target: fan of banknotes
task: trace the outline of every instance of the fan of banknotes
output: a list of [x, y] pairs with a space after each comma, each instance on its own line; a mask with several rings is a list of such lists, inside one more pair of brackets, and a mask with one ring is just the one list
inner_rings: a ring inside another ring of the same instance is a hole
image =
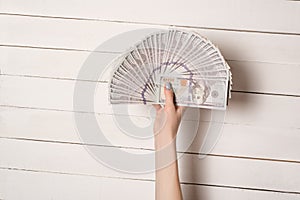
[[210, 41], [196, 33], [171, 29], [150, 34], [116, 59], [113, 64], [115, 68], [112, 75], [109, 86], [109, 99], [112, 104], [165, 104], [164, 87], [167, 82], [171, 83], [172, 88], [175, 94], [175, 101], [177, 105], [195, 107], [224, 110], [230, 97], [230, 93], [232, 82], [230, 69], [217, 47], [213, 45]]

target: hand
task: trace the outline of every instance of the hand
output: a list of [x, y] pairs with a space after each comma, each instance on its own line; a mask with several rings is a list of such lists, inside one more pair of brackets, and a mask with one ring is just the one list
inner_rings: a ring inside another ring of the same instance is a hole
[[164, 108], [159, 105], [154, 105], [154, 106], [156, 110], [156, 117], [154, 125], [155, 143], [155, 147], [157, 148], [161, 148], [172, 142], [176, 137], [181, 119], [182, 115], [183, 115], [184, 107], [174, 105], [174, 94], [170, 82], [169, 84], [168, 82], [164, 88], [164, 92], [166, 99]]

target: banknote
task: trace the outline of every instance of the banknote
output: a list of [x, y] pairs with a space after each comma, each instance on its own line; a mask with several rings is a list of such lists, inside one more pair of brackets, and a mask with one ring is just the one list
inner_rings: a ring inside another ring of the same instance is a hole
[[164, 88], [165, 82], [170, 82], [175, 93], [175, 100], [177, 105], [215, 109], [226, 109], [227, 99], [230, 95], [231, 85], [232, 81], [230, 69], [228, 65], [218, 49], [208, 40], [197, 33], [173, 29], [166, 31], [163, 30], [149, 35], [122, 54], [122, 58], [113, 64], [114, 68], [111, 81], [109, 83], [109, 98], [111, 103], [118, 104], [136, 103], [149, 104], [165, 104]]
[[171, 83], [171, 85], [175, 95], [175, 100], [176, 104], [182, 106], [197, 107], [215, 109], [219, 109], [223, 110], [226, 109], [227, 99], [226, 89], [228, 85], [227, 81], [223, 80], [203, 79], [194, 79], [196, 78], [190, 79], [182, 78], [171, 76], [161, 76], [160, 79], [158, 96], [157, 97], [157, 101], [160, 105], [165, 103], [164, 87], [167, 82]]

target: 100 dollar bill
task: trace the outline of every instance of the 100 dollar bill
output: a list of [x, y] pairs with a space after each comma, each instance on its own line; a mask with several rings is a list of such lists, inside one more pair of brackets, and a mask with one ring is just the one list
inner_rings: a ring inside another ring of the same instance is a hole
[[196, 107], [225, 110], [227, 102], [227, 95], [228, 81], [225, 80], [197, 78], [183, 78], [175, 77], [161, 76], [160, 78], [159, 89], [157, 98], [157, 102], [161, 104], [165, 103], [164, 87], [167, 82], [171, 83], [171, 85], [175, 95], [175, 101], [177, 105], [183, 106]]

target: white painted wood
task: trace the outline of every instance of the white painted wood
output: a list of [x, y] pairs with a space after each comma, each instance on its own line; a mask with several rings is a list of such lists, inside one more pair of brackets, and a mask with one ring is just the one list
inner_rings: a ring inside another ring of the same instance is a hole
[[188, 199], [193, 200], [199, 200], [203, 199], [207, 200], [214, 199], [218, 200], [226, 198], [234, 200], [235, 199], [245, 199], [249, 200], [254, 199], [260, 200], [271, 199], [291, 199], [291, 200], [300, 198], [299, 197], [299, 195], [295, 194], [286, 194], [274, 192], [251, 191], [247, 190], [240, 190], [220, 188], [203, 187], [182, 185], [183, 197], [184, 200]]
[[[111, 177], [145, 179], [154, 179], [153, 173], [143, 174], [129, 174], [115, 170], [103, 165], [94, 158], [86, 149], [83, 145], [69, 144], [62, 144], [27, 141], [10, 140], [6, 139], [1, 139], [1, 152], [0, 159], [1, 157], [0, 167], [9, 168], [7, 167], [25, 169], [29, 170], [46, 171], [61, 173], [65, 173]], [[20, 147], [24, 145], [24, 148]], [[8, 149], [3, 149], [8, 147]]]
[[[262, 158], [286, 160], [300, 161], [299, 153], [300, 139], [300, 133], [299, 129], [290, 129], [286, 128], [253, 126], [233, 124], [224, 124], [221, 136], [216, 145], [210, 153], [213, 154], [239, 156], [257, 158]], [[78, 137], [76, 127], [73, 118], [73, 113], [67, 112], [6, 107], [0, 107], [0, 125], [1, 129], [0, 136], [2, 137], [28, 139], [54, 141], [78, 143], [82, 143], [82, 140]], [[112, 145], [129, 147], [153, 149], [153, 142], [152, 138], [147, 140], [134, 139], [125, 135], [116, 124], [111, 115], [102, 115], [97, 117], [101, 129]], [[189, 149], [189, 152], [199, 152], [200, 147], [203, 142], [204, 136], [206, 132], [208, 123], [202, 122], [197, 136]], [[189, 143], [187, 135], [193, 134], [189, 131], [189, 123], [183, 122], [186, 126], [182, 127], [177, 139], [178, 145], [177, 151], [185, 151], [184, 146]], [[143, 120], [143, 118], [130, 116], [134, 120]], [[94, 141], [94, 144], [105, 144], [98, 141]], [[82, 116], [90, 115], [83, 112]]]
[[[300, 106], [300, 99], [296, 97], [249, 94], [239, 93], [233, 93], [232, 98], [229, 103], [228, 109], [226, 113], [226, 118], [225, 122], [230, 123], [264, 126], [269, 126], [285, 128], [299, 128], [300, 114], [293, 110], [299, 110]], [[0, 105], [7, 105], [39, 108], [66, 110], [73, 111], [73, 97], [75, 81], [67, 80], [58, 80], [38, 78], [18, 77], [2, 76], [0, 78], [1, 87], [0, 88]], [[97, 88], [95, 92], [95, 110], [79, 110], [81, 111], [102, 113], [111, 114], [113, 113], [112, 108], [108, 101], [107, 92], [102, 92], [107, 90], [107, 83], [97, 83]], [[131, 105], [127, 107], [132, 110], [132, 114], [136, 113], [137, 115], [148, 116], [142, 113], [147, 113], [148, 107], [141, 105]], [[128, 114], [129, 112], [117, 111], [113, 114]], [[186, 119], [191, 119], [195, 118], [195, 115], [186, 115]], [[95, 83], [87, 82], [82, 82], [88, 86]]]
[[[90, 53], [89, 52], [67, 51], [56, 50], [38, 49], [14, 47], [0, 47], [0, 53], [2, 57], [0, 60], [0, 69], [2, 74], [36, 76], [54, 78], [59, 78], [76, 79], [80, 70]], [[299, 78], [300, 70], [300, 65], [253, 62], [233, 61], [228, 61], [232, 71], [234, 84], [233, 85], [233, 90], [256, 92], [260, 92], [286, 94], [300, 95], [300, 82]], [[99, 61], [98, 66], [104, 70], [109, 63], [120, 54], [106, 53], [99, 53]], [[104, 77], [100, 77], [100, 80], [108, 81], [110, 79], [109, 75]]]
[[[207, 157], [204, 159], [200, 159], [195, 155], [184, 155], [179, 159], [180, 179], [183, 182], [187, 182], [207, 184], [233, 186], [251, 188], [262, 188], [267, 189], [300, 192], [300, 179], [299, 175], [300, 165], [296, 163], [273, 162], [243, 159], [215, 157]], [[1, 167], [8, 168], [12, 167], [16, 168], [66, 173], [115, 177], [120, 177], [144, 179], [154, 179], [154, 174], [133, 174], [121, 173], [105, 167], [96, 161], [85, 149], [82, 145], [61, 144], [27, 141], [23, 141], [7, 139], [0, 139], [0, 147]]]
[[15, 200], [24, 199], [55, 199], [59, 200], [70, 199], [80, 200], [85, 199], [149, 199], [154, 199], [154, 186], [153, 182], [139, 181], [106, 178], [77, 175], [62, 174], [38, 172], [9, 170], [1, 169], [0, 174], [1, 179], [0, 181], [2, 186], [0, 190], [3, 199]]
[[298, 64], [291, 65], [283, 64], [266, 63], [254, 62], [247, 62], [229, 61], [228, 63], [231, 67], [231, 71], [233, 75], [233, 82], [234, 80], [233, 88], [234, 90], [243, 91], [266, 92], [277, 94], [299, 94], [300, 86], [299, 73], [300, 75], [300, 65]]
[[[136, 200], [141, 199], [150, 200], [154, 199], [154, 182], [119, 179], [113, 179], [109, 178], [85, 176], [38, 172], [34, 172], [18, 170], [12, 170], [0, 169], [0, 175], [1, 179], [0, 184], [0, 197], [3, 199], [15, 200], [24, 199], [55, 199], [59, 200], [72, 199], [76, 200], [89, 199], [110, 199], [114, 200], [121, 199], [129, 199]], [[293, 200], [299, 198], [299, 195], [288, 194], [269, 192], [254, 191], [241, 189], [222, 188], [206, 186], [182, 185], [183, 195], [185, 200], [204, 199], [217, 200], [226, 196], [233, 200], [243, 198], [263, 200], [266, 199], [289, 199]]]
[[2, 190], [4, 199], [10, 199], [14, 200], [21, 199], [86, 199], [84, 198], [93, 199], [101, 199], [102, 186], [105, 182], [105, 178], [103, 181], [99, 178], [89, 178], [81, 176], [64, 175], [54, 174], [50, 174], [38, 172], [28, 172], [5, 170], [1, 170], [0, 173], [1, 181], [4, 187]]
[[11, 13], [38, 15], [58, 16], [63, 17], [75, 17], [90, 18], [104, 20], [115, 20], [135, 22], [167, 24], [189, 26], [196, 26], [214, 28], [236, 29], [281, 32], [285, 32], [300, 33], [300, 26], [298, 22], [300, 18], [300, 7], [297, 1], [275, 1], [269, 0], [261, 1], [257, 0], [240, 2], [232, 0], [221, 1], [211, 0], [200, 1], [194, 0], [186, 2], [177, 0], [173, 1], [169, 0], [165, 1], [154, 0], [146, 4], [142, 1], [135, 0], [121, 1], [116, 0], [106, 1], [102, 0], [76, 1], [68, 0], [64, 1], [52, 0], [48, 0], [41, 2], [37, 0], [30, 0], [25, 3], [20, 0], [2, 0], [1, 11]]
[[[37, 76], [55, 78], [63, 78], [76, 79], [80, 69], [86, 59], [88, 58], [89, 52], [70, 51], [66, 51], [39, 49], [24, 48], [4, 47], [0, 47], [1, 57], [0, 64], [1, 68], [1, 73], [3, 74], [22, 75]], [[116, 54], [111, 54], [99, 53], [99, 55], [108, 55], [108, 61], [116, 56]]]
[[[297, 1], [260, 1], [238, 2], [231, 0], [219, 2], [214, 1], [172, 2], [170, 7], [170, 1], [159, 2], [155, 0], [144, 9], [144, 2], [132, 0], [122, 2], [110, 1], [42, 1], [29, 0], [25, 3], [15, 0], [2, 0], [0, 4], [0, 13], [10, 13], [14, 15], [0, 14], [0, 26], [4, 29], [0, 33], [0, 73], [0, 88], [0, 199], [154, 199], [154, 174], [128, 174], [115, 171], [100, 164], [87, 152], [77, 134], [73, 117], [73, 92], [76, 81], [63, 79], [76, 79], [77, 74], [85, 59], [99, 44], [120, 33], [141, 28], [167, 28], [171, 25], [193, 26], [199, 28], [190, 30], [196, 30], [219, 46], [232, 68], [234, 79], [234, 89], [238, 91], [281, 94], [277, 95], [251, 94], [235, 92], [228, 108], [222, 134], [211, 155], [200, 161], [197, 155], [186, 154], [181, 158], [179, 164], [181, 182], [208, 184], [211, 186], [183, 185], [185, 199], [239, 199], [299, 199], [300, 187], [299, 167], [300, 115], [299, 83], [300, 55], [300, 23], [300, 7]], [[131, 119], [138, 123], [147, 123], [147, 110], [145, 106], [128, 106], [128, 112], [113, 113], [107, 99], [107, 83], [98, 83], [95, 95], [95, 109], [98, 122], [114, 146], [121, 146], [123, 150], [140, 154], [150, 152], [140, 148], [153, 148], [153, 140], [138, 141], [127, 137], [120, 131], [113, 120], [116, 115]], [[122, 37], [115, 45], [100, 48], [107, 55], [103, 62], [107, 62], [118, 52], [122, 51], [139, 38]], [[208, 110], [201, 110], [200, 130], [189, 151], [197, 153], [204, 136], [210, 116]], [[198, 111], [189, 110], [183, 121], [183, 133], [190, 133]], [[180, 134], [178, 149], [184, 151], [183, 144], [187, 142], [187, 135]], [[54, 18], [50, 17], [90, 18], [98, 20], [86, 20]], [[51, 17], [17, 16], [13, 14], [38, 15], [47, 15]], [[85, 117], [94, 113], [80, 113]], [[82, 108], [83, 112], [95, 112]], [[298, 194], [289, 194], [284, 192], [298, 192]], [[129, 149], [124, 147], [132, 147], [141, 149]], [[259, 191], [238, 188], [258, 189]], [[85, 81], [86, 86], [93, 83]], [[117, 147], [105, 147], [113, 150]], [[123, 178], [135, 178], [127, 181]], [[277, 191], [261, 191], [265, 189]], [[107, 76], [101, 80], [107, 81]], [[214, 7], [217, 3], [221, 7]], [[154, 9], [156, 14], [152, 15]]]
[[[89, 50], [93, 50], [100, 44], [114, 36], [124, 32], [144, 28], [169, 28], [165, 26], [145, 25], [126, 23], [106, 22], [59, 19], [37, 18], [31, 17], [9, 16], [2, 15], [0, 18], [0, 26], [5, 28], [6, 31], [0, 33], [0, 44], [13, 45], [23, 45], [43, 47], [66, 48]], [[188, 29], [197, 31], [217, 45], [221, 50], [226, 59], [244, 61], [255, 61], [275, 63], [280, 63], [299, 64], [300, 60], [300, 37], [292, 35], [284, 35], [253, 33], [247, 33], [235, 31], [209, 30], [199, 29]], [[101, 50], [122, 52], [135, 42], [140, 40], [139, 36], [132, 38], [123, 38], [117, 41], [115, 45], [105, 46]], [[144, 35], [140, 35], [142, 39]]]

